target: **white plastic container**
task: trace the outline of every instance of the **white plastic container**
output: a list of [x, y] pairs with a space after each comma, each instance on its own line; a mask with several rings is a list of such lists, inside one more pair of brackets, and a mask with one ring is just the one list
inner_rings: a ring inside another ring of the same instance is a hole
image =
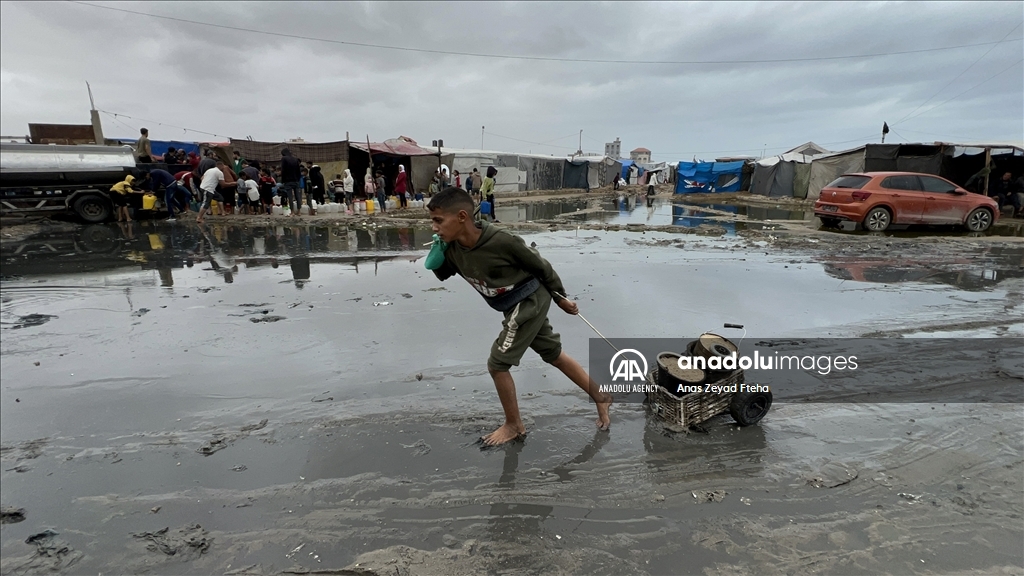
[[281, 197], [279, 196], [274, 196], [273, 199], [273, 205], [276, 206], [281, 206]]
[[310, 211], [309, 206], [304, 204], [300, 207], [299, 211], [300, 215], [309, 215]]
[[[276, 205], [272, 206], [272, 211], [273, 215], [282, 215], [283, 213], [283, 208], [278, 204], [274, 204]], [[274, 200], [278, 200], [277, 196]]]

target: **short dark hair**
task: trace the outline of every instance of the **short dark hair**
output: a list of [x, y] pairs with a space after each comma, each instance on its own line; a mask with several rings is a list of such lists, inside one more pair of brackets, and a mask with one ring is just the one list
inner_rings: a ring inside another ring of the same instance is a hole
[[240, 155], [239, 151], [234, 149], [233, 154], [238, 155]]
[[143, 127], [143, 128], [140, 129], [140, 133], [144, 135], [147, 134], [148, 134], [148, 129]]
[[453, 213], [463, 210], [472, 215], [475, 209], [472, 197], [464, 189], [453, 187], [447, 187], [432, 198], [427, 205], [428, 210], [432, 211], [437, 210]]

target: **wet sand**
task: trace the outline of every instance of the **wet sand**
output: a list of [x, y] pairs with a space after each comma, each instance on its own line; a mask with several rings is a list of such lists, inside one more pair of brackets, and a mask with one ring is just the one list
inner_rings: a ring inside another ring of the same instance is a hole
[[[0, 528], [3, 573], [342, 573], [363, 574], [594, 573], [1018, 573], [1024, 570], [1024, 430], [1021, 404], [776, 404], [759, 425], [738, 429], [726, 415], [712, 420], [705, 433], [673, 434], [637, 404], [616, 405], [610, 432], [595, 431], [592, 405], [559, 372], [529, 353], [514, 373], [529, 434], [523, 442], [483, 451], [475, 440], [501, 423], [500, 407], [483, 363], [501, 321], [462, 280], [439, 283], [421, 264], [429, 232], [412, 227], [235, 226], [141, 223], [132, 229], [80, 227], [3, 243], [0, 416], [3, 507], [25, 508], [25, 519]], [[799, 235], [760, 234], [713, 237], [647, 232], [572, 229], [523, 233], [554, 265], [585, 316], [609, 337], [683, 337], [737, 321], [759, 337], [957, 334], [963, 337], [1024, 335], [1024, 248], [1015, 243], [877, 238], [819, 245]], [[568, 353], [585, 362], [591, 330], [579, 320], [553, 310], [552, 322]], [[47, 529], [57, 533], [29, 545], [26, 539]]]

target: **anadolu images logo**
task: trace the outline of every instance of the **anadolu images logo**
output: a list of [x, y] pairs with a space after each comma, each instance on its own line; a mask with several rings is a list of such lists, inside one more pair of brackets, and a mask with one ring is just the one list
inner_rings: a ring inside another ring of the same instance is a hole
[[[609, 366], [609, 372], [612, 377], [613, 382], [617, 381], [621, 378], [625, 383], [636, 379], [645, 380], [648, 369], [648, 365], [646, 359], [643, 354], [634, 349], [624, 349], [617, 352], [611, 359]], [[634, 355], [636, 358], [629, 357]]]

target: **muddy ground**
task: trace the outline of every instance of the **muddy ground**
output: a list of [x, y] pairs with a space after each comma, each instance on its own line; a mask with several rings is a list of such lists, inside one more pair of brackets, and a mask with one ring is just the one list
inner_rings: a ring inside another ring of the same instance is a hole
[[[1, 568], [4, 574], [154, 573], [311, 574], [516, 574], [1017, 573], [1024, 571], [1024, 409], [1020, 403], [950, 403], [923, 390], [919, 403], [776, 403], [759, 425], [739, 429], [726, 414], [691, 433], [673, 433], [639, 404], [618, 404], [608, 433], [594, 429], [591, 404], [554, 369], [529, 352], [514, 374], [529, 434], [523, 442], [483, 451], [475, 440], [500, 423], [500, 408], [483, 362], [501, 319], [460, 279], [439, 283], [422, 266], [430, 230], [419, 220], [322, 216], [300, 222], [224, 216], [201, 228], [192, 222], [142, 222], [129, 226], [38, 222], [2, 228], [0, 335]], [[758, 205], [740, 198], [681, 206], [661, 197], [651, 209], [635, 198], [529, 200], [499, 203], [499, 219], [516, 229], [555, 265], [586, 318], [610, 337], [683, 337], [738, 321], [755, 337], [885, 336], [1024, 337], [1024, 247], [1018, 234], [973, 236], [952, 229], [910, 229], [883, 235], [818, 230], [797, 203]], [[568, 353], [586, 362], [591, 331], [581, 320], [554, 311], [551, 320]], [[1024, 381], [1024, 365], [1009, 374]]]

